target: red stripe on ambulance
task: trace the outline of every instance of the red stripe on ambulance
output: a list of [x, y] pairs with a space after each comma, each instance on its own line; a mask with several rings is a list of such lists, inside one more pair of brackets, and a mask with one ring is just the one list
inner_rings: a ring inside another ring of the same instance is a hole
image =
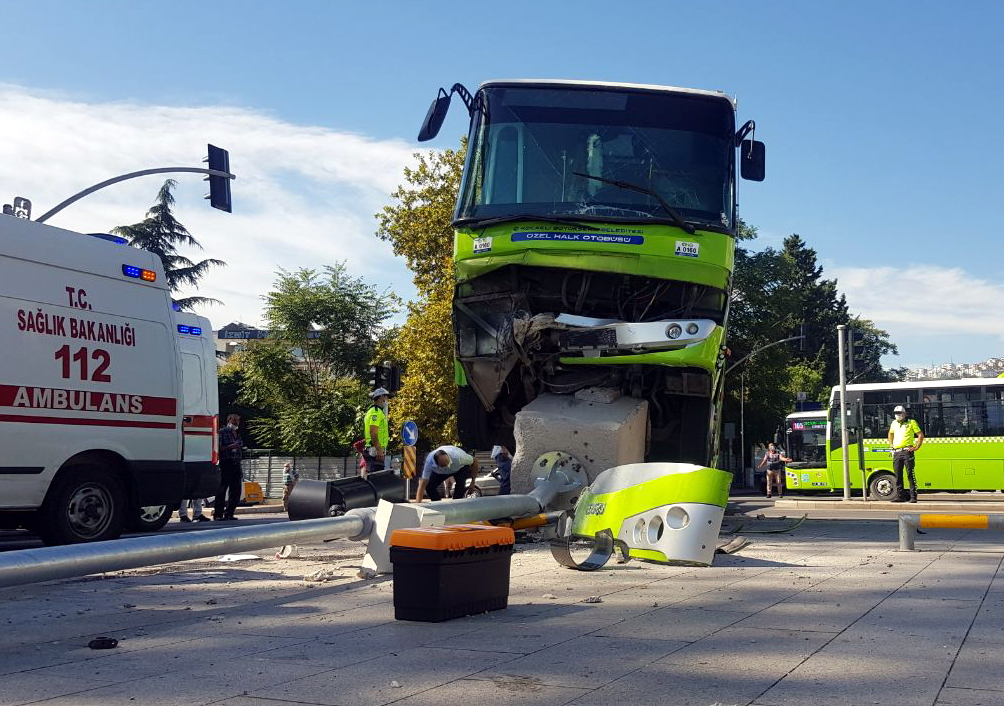
[[28, 386], [0, 385], [0, 407], [10, 407], [16, 409], [42, 409], [80, 411], [119, 414], [162, 416], [175, 416], [177, 408], [177, 400], [172, 398], [109, 392], [99, 392]]

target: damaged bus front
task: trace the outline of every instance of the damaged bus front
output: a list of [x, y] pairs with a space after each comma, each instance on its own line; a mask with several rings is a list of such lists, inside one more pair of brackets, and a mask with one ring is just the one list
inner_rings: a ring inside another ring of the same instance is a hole
[[430, 139], [438, 132], [454, 92], [464, 101], [471, 118], [467, 157], [454, 221], [456, 278], [454, 311], [461, 442], [481, 450], [511, 438], [516, 413], [541, 393], [570, 394], [588, 386], [612, 387], [650, 403], [650, 458], [705, 464], [714, 463], [723, 390], [725, 341], [737, 224], [735, 192], [737, 149], [743, 178], [763, 180], [764, 145], [751, 139], [752, 120], [736, 131], [734, 102], [723, 93], [666, 87], [563, 81], [494, 81], [483, 84], [473, 96], [458, 84], [434, 100], [418, 139]]

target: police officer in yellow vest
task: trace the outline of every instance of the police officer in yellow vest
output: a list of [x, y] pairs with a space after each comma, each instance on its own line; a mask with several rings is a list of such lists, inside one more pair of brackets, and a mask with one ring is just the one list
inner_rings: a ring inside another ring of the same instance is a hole
[[364, 417], [364, 436], [369, 446], [364, 456], [367, 468], [367, 473], [384, 470], [385, 466], [385, 456], [389, 439], [389, 429], [387, 411], [387, 403], [390, 393], [385, 389], [381, 387], [373, 391], [370, 395], [372, 402]]
[[910, 486], [910, 502], [914, 504], [917, 500], [917, 487], [915, 473], [915, 453], [922, 445], [924, 436], [917, 422], [907, 416], [906, 411], [902, 405], [897, 405], [894, 410], [895, 419], [891, 424], [888, 436], [888, 440], [893, 451], [893, 466], [896, 474], [898, 495], [895, 501], [904, 501], [903, 493], [904, 481], [903, 472], [905, 467]]

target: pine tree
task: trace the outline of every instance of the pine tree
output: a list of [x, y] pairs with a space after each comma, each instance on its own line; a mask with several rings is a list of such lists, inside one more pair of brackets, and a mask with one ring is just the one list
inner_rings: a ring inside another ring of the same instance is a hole
[[[167, 179], [159, 190], [155, 203], [147, 212], [144, 221], [132, 225], [115, 227], [112, 232], [128, 239], [129, 245], [157, 254], [162, 262], [168, 286], [172, 292], [177, 292], [185, 285], [197, 288], [199, 281], [212, 266], [225, 266], [225, 262], [218, 259], [205, 259], [197, 263], [178, 253], [177, 246], [188, 246], [202, 249], [201, 245], [174, 216], [172, 210], [176, 200], [171, 192], [178, 184], [174, 179]], [[220, 302], [210, 297], [193, 296], [173, 299], [179, 308], [188, 310], [197, 305]]]

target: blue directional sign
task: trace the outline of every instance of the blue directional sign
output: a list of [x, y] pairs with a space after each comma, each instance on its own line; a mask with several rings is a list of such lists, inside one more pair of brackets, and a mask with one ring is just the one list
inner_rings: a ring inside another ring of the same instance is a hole
[[409, 420], [403, 425], [402, 432], [402, 439], [404, 444], [408, 446], [412, 446], [416, 445], [419, 435], [417, 424], [413, 420]]

